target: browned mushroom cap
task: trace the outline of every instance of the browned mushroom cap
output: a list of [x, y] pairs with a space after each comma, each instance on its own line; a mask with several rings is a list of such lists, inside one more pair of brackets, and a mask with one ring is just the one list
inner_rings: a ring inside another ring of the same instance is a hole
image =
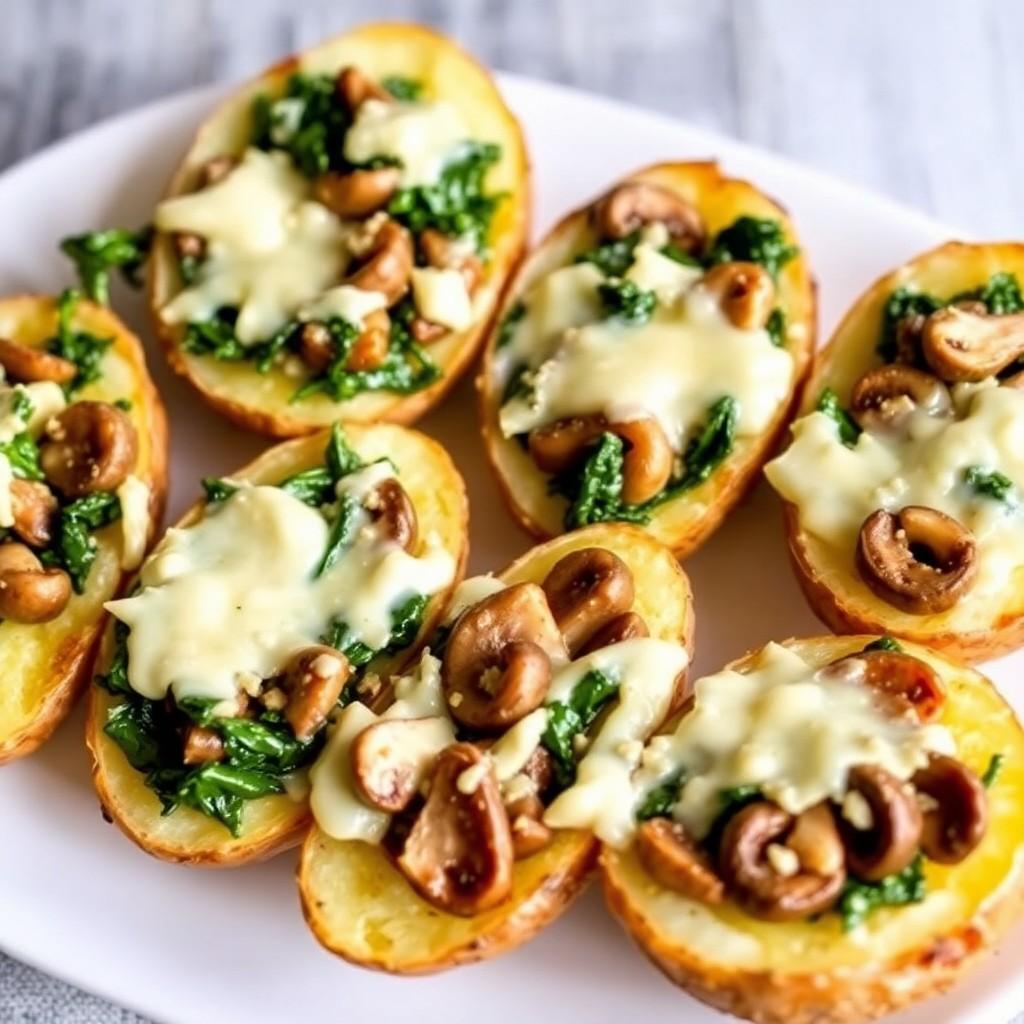
[[79, 497], [89, 493], [115, 490], [134, 468], [138, 450], [136, 430], [128, 416], [122, 411], [109, 403], [94, 401], [80, 401], [69, 406], [50, 421], [47, 439], [40, 447], [40, 463], [47, 480], [67, 497]]
[[933, 375], [906, 365], [892, 364], [867, 371], [854, 385], [851, 395], [851, 410], [861, 428], [880, 430], [898, 428], [904, 425], [910, 414], [917, 408], [935, 417], [950, 415], [952, 408], [952, 401], [947, 387]]
[[871, 823], [869, 828], [858, 828], [844, 818], [841, 823], [849, 868], [857, 876], [867, 881], [876, 881], [902, 870], [912, 861], [917, 852], [922, 833], [922, 818], [917, 802], [909, 786], [880, 766], [864, 764], [853, 767], [848, 774], [848, 790], [861, 794], [871, 811]]
[[947, 381], [979, 381], [998, 373], [1024, 354], [1024, 313], [998, 315], [954, 305], [933, 312], [924, 323], [921, 337], [923, 356], [938, 376]]
[[10, 486], [11, 503], [14, 522], [12, 528], [15, 534], [28, 545], [38, 548], [44, 548], [50, 543], [53, 520], [58, 508], [58, 503], [56, 498], [44, 483], [19, 479], [13, 479]]
[[591, 547], [565, 554], [550, 570], [542, 585], [549, 607], [570, 651], [574, 655], [587, 640], [616, 617], [631, 608], [634, 598], [634, 584], [631, 570], [616, 554], [603, 548]]
[[283, 713], [298, 740], [309, 740], [325, 722], [335, 706], [352, 671], [350, 663], [344, 654], [328, 646], [314, 645], [299, 651], [291, 660], [283, 676], [281, 687], [289, 696]]
[[775, 285], [769, 272], [759, 265], [754, 263], [739, 261], [717, 265], [706, 272], [702, 280], [703, 287], [715, 298], [724, 315], [732, 325], [741, 330], [755, 330], [765, 326], [773, 310], [775, 302]]
[[385, 89], [353, 66], [346, 66], [339, 71], [335, 79], [335, 91], [351, 112], [355, 112], [367, 99], [374, 99], [390, 103], [394, 99]]
[[838, 898], [847, 877], [842, 864], [832, 873], [823, 876], [807, 869], [801, 864], [793, 874], [781, 874], [769, 860], [769, 846], [781, 843], [794, 824], [794, 817], [770, 801], [758, 801], [740, 810], [729, 820], [723, 833], [719, 854], [719, 871], [727, 886], [729, 893], [746, 912], [756, 917], [773, 921], [788, 921], [806, 918], [829, 909]]
[[78, 371], [74, 363], [61, 357], [30, 346], [0, 338], [0, 363], [8, 378], [21, 382], [51, 381], [62, 384], [67, 383], [75, 377]]
[[922, 851], [928, 858], [939, 863], [952, 864], [961, 862], [975, 849], [984, 836], [987, 827], [988, 805], [986, 789], [976, 774], [954, 758], [932, 752], [926, 766], [916, 772], [911, 781], [919, 793], [926, 794], [935, 803], [924, 814], [920, 843]]
[[399, 481], [394, 478], [388, 478], [377, 484], [366, 497], [365, 506], [371, 518], [383, 536], [397, 543], [407, 551], [411, 553], [415, 548], [418, 536], [418, 520], [414, 505]]
[[659, 817], [642, 822], [636, 833], [636, 852], [645, 870], [662, 886], [701, 902], [714, 905], [723, 902], [725, 895], [725, 888], [708, 857], [689, 837], [682, 826], [666, 817]]
[[220, 736], [214, 729], [193, 723], [187, 726], [184, 735], [183, 763], [187, 765], [195, 765], [221, 761], [225, 753], [223, 742]]
[[408, 288], [413, 264], [413, 247], [411, 235], [407, 229], [392, 219], [386, 219], [377, 231], [366, 254], [362, 257], [359, 268], [348, 279], [349, 284], [367, 291], [379, 292], [385, 295], [389, 307], [397, 302]]
[[370, 312], [364, 319], [361, 332], [352, 346], [346, 362], [347, 369], [354, 371], [365, 371], [374, 369], [382, 365], [387, 358], [390, 342], [391, 320], [386, 310], [380, 309]]
[[445, 648], [442, 665], [442, 684], [452, 716], [463, 725], [482, 730], [504, 729], [541, 705], [546, 695], [551, 676], [551, 658], [565, 660], [565, 647], [543, 591], [534, 583], [522, 583], [490, 595], [463, 613], [452, 630]]
[[299, 333], [299, 355], [304, 363], [317, 373], [321, 373], [327, 370], [334, 358], [336, 350], [336, 345], [333, 337], [327, 325], [319, 321], [311, 321], [304, 324]]
[[680, 195], [666, 188], [648, 183], [630, 182], [619, 186], [597, 202], [592, 211], [593, 224], [600, 237], [615, 239], [622, 238], [652, 223], [663, 223], [675, 243], [688, 252], [697, 253], [703, 248], [705, 231], [701, 216], [697, 209]]
[[602, 627], [596, 631], [578, 651], [578, 656], [582, 656], [593, 652], [631, 639], [650, 636], [646, 621], [637, 613], [632, 610], [621, 614], [610, 620]]
[[939, 511], [921, 506], [907, 506], [896, 514], [880, 509], [868, 516], [860, 530], [856, 559], [861, 576], [878, 597], [906, 612], [921, 615], [942, 612], [952, 607], [973, 585], [977, 571], [976, 545], [972, 534], [955, 519]]
[[554, 779], [554, 760], [549, 751], [544, 746], [538, 746], [534, 750], [523, 767], [521, 773], [527, 777], [532, 782], [537, 793], [542, 794], [546, 793]]
[[530, 793], [506, 804], [506, 811], [511, 830], [514, 858], [518, 860], [525, 859], [549, 845], [553, 837], [553, 831], [543, 823], [544, 805], [536, 794]]
[[22, 623], [39, 623], [54, 620], [64, 609], [71, 598], [71, 583], [67, 573], [57, 568], [44, 568], [39, 560], [29, 548], [21, 544], [10, 542], [0, 545], [0, 618]]
[[355, 737], [350, 749], [350, 755], [355, 785], [363, 799], [372, 806], [393, 814], [402, 811], [409, 805], [446, 739], [452, 738], [450, 728], [444, 719], [438, 716], [410, 719], [383, 719], [368, 726]]
[[367, 217], [387, 204], [398, 188], [401, 174], [397, 167], [388, 166], [374, 169], [358, 169], [345, 174], [337, 172], [328, 172], [316, 178], [313, 188], [314, 198], [341, 218], [358, 219]]
[[897, 715], [911, 709], [921, 722], [934, 721], [941, 713], [945, 698], [944, 689], [937, 673], [925, 662], [904, 652], [881, 650], [867, 650], [840, 659], [826, 670], [852, 671], [856, 679], [862, 682], [880, 695], [884, 707]]
[[[432, 905], [446, 912], [462, 916], [474, 916], [503, 902], [511, 894], [514, 853], [510, 828], [493, 769], [483, 761], [484, 755], [469, 743], [457, 743], [446, 748], [437, 759], [427, 799], [407, 837], [396, 864], [419, 894]], [[460, 778], [470, 768], [481, 773], [472, 786], [460, 785]]]

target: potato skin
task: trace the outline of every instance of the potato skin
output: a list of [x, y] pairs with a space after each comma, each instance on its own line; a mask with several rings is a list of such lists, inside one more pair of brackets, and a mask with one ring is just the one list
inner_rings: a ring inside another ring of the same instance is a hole
[[[92, 756], [92, 780], [105, 814], [138, 846], [159, 859], [196, 866], [229, 867], [264, 860], [299, 842], [311, 823], [307, 800], [280, 795], [261, 798], [248, 803], [241, 836], [233, 837], [222, 825], [187, 807], [179, 807], [171, 816], [162, 817], [157, 796], [145, 786], [142, 775], [130, 766], [121, 750], [103, 731], [107, 710], [115, 699], [96, 685], [90, 687], [85, 739]], [[380, 663], [381, 672], [398, 671], [413, 659], [442, 614], [451, 593], [463, 576], [468, 549], [468, 506], [464, 483], [443, 447], [423, 434], [397, 425], [344, 425], [347, 439], [364, 458], [372, 459], [389, 454], [399, 467], [400, 478], [417, 510], [423, 538], [434, 531], [456, 560], [452, 585], [431, 600], [416, 642], [400, 657]], [[326, 431], [274, 446], [230, 477], [259, 483], [272, 481], [320, 463], [328, 435]], [[109, 624], [95, 671], [103, 672], [112, 652], [113, 624]], [[202, 500], [191, 507], [175, 526], [186, 527], [201, 519], [206, 505]]]
[[[632, 853], [603, 848], [599, 862], [604, 896], [608, 906], [646, 956], [673, 982], [707, 1004], [760, 1024], [852, 1024], [873, 1020], [947, 990], [989, 952], [1019, 916], [1024, 905], [1024, 869], [1019, 854], [1024, 842], [1024, 832], [1018, 824], [1010, 841], [1017, 852], [1016, 861], [1003, 878], [992, 878], [989, 891], [976, 909], [939, 933], [893, 955], [882, 955], [877, 961], [851, 964], [848, 957], [837, 969], [801, 970], [795, 957], [789, 970], [732, 965], [696, 943], [683, 944], [665, 931], [641, 903], [639, 885], [656, 892], [660, 887], [644, 873]], [[930, 654], [932, 666], [943, 666], [961, 677], [945, 687], [953, 708], [951, 725], [962, 711], [974, 713], [969, 701], [956, 706], [968, 686], [986, 692], [981, 707], [999, 706], [1000, 732], [1011, 731], [1017, 750], [1024, 750], [1020, 726], [987, 679]], [[823, 662], [861, 649], [876, 636], [845, 636], [786, 641], [786, 645], [818, 652]], [[767, 945], [764, 924], [756, 940]], [[986, 725], [968, 721], [980, 732]], [[876, 948], [873, 943], [860, 947], [866, 951]], [[938, 870], [939, 884], [945, 875]]]
[[[361, 842], [332, 840], [314, 825], [303, 845], [297, 874], [303, 913], [320, 944], [351, 963], [396, 974], [430, 973], [494, 957], [528, 941], [566, 909], [586, 883], [595, 864], [599, 845], [589, 832], [558, 832], [554, 844], [515, 865], [513, 895], [507, 902], [475, 918], [462, 918], [440, 912], [421, 899], [379, 848]], [[646, 618], [652, 636], [682, 642], [692, 653], [693, 605], [688, 580], [669, 550], [635, 527], [621, 524], [601, 524], [559, 537], [524, 554], [500, 574], [505, 582], [541, 581], [555, 562], [571, 551], [590, 546], [606, 547], [622, 557], [633, 571], [636, 588], [634, 607]]]
[[[879, 599], [861, 580], [850, 557], [849, 566], [838, 565], [831, 550], [800, 527], [796, 506], [784, 501], [784, 525], [790, 556], [800, 586], [811, 608], [828, 627], [838, 633], [885, 633], [926, 646], [971, 664], [1006, 654], [1024, 645], [1024, 580], [1019, 576], [1000, 607], [964, 627], [952, 620], [956, 610], [932, 616], [909, 615]], [[844, 400], [854, 382], [868, 369], [880, 363], [874, 352], [883, 305], [894, 288], [911, 283], [944, 296], [977, 287], [998, 269], [1013, 272], [1024, 282], [1024, 243], [971, 244], [952, 241], [921, 254], [876, 280], [850, 308], [825, 348], [817, 356], [805, 392], [801, 415], [811, 412], [823, 388], [830, 387]]]
[[405, 396], [385, 392], [365, 393], [340, 404], [318, 396], [294, 405], [288, 403], [294, 384], [257, 373], [250, 365], [221, 363], [182, 351], [183, 327], [164, 323], [158, 311], [180, 288], [171, 238], [159, 232], [155, 238], [147, 279], [148, 304], [153, 329], [174, 372], [189, 381], [206, 403], [242, 428], [282, 439], [315, 432], [334, 421], [412, 423], [441, 401], [476, 357], [511, 274], [521, 259], [530, 222], [531, 202], [530, 165], [521, 126], [504, 102], [489, 72], [446, 37], [420, 25], [396, 23], [367, 24], [276, 63], [232, 94], [204, 121], [165, 190], [164, 199], [192, 190], [200, 166], [213, 155], [240, 151], [248, 141], [249, 105], [259, 93], [280, 88], [291, 74], [300, 69], [333, 71], [352, 61], [372, 73], [408, 73], [425, 79], [458, 102], [464, 100], [489, 141], [500, 142], [504, 155], [488, 176], [494, 188], [507, 193], [492, 224], [492, 256], [482, 288], [482, 312], [473, 327], [432, 344], [430, 354], [444, 371], [441, 379], [427, 389]]
[[[76, 598], [54, 622], [34, 626], [11, 623], [0, 624], [0, 630], [15, 634], [2, 642], [31, 648], [31, 652], [10, 668], [0, 689], [0, 765], [31, 754], [47, 740], [66, 717], [88, 682], [106, 617], [101, 604], [121, 591], [128, 577], [117, 565], [121, 549], [120, 526], [113, 524], [96, 535], [100, 556], [94, 565], [85, 594]], [[140, 438], [135, 474], [150, 486], [148, 546], [162, 517], [166, 498], [168, 445], [167, 422], [163, 405], [150, 377], [140, 340], [107, 308], [82, 299], [76, 313], [76, 322], [98, 335], [114, 339], [107, 358], [116, 358], [130, 392], [103, 377], [80, 391], [75, 398], [111, 401], [126, 396], [133, 404], [128, 413]], [[32, 347], [42, 345], [56, 330], [56, 306], [53, 297], [27, 294], [0, 299], [0, 335]], [[39, 691], [27, 716], [1, 699], [3, 686]]]
[[[788, 324], [787, 347], [794, 357], [794, 374], [788, 400], [781, 405], [769, 427], [759, 437], [743, 439], [706, 483], [662, 506], [645, 529], [682, 558], [702, 545], [756, 482], [762, 465], [775, 450], [799, 402], [814, 350], [817, 326], [816, 288], [803, 250], [779, 274], [780, 296]], [[536, 277], [552, 253], [589, 247], [595, 239], [587, 224], [592, 202], [566, 215], [530, 253], [511, 282], [503, 304], [493, 322], [476, 382], [485, 448], [498, 485], [513, 517], [530, 535], [543, 540], [562, 533], [562, 504], [546, 496], [545, 477], [512, 439], [503, 438], [498, 423], [501, 395], [493, 376], [498, 329], [511, 306]], [[718, 231], [743, 213], [780, 219], [789, 240], [799, 241], [785, 209], [747, 182], [725, 177], [715, 162], [653, 164], [626, 176], [621, 181], [647, 181], [673, 190], [693, 202], [706, 218], [710, 234]]]

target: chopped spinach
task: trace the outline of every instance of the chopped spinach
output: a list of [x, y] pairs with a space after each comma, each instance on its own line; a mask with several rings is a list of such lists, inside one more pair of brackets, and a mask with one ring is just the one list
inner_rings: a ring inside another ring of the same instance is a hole
[[773, 345], [780, 348], [785, 347], [786, 341], [786, 320], [784, 311], [780, 307], [776, 307], [771, 313], [765, 325], [766, 330]]
[[210, 503], [217, 503], [225, 500], [238, 491], [238, 485], [221, 478], [211, 477], [205, 477], [201, 482], [206, 501]]
[[979, 301], [985, 304], [989, 313], [999, 315], [1013, 314], [1024, 310], [1024, 299], [1016, 276], [1007, 272], [997, 272], [990, 277], [986, 284], [976, 289], [956, 295], [950, 302]]
[[[147, 771], [159, 766], [161, 745], [158, 736], [159, 729], [156, 720], [160, 710], [157, 702], [141, 699], [130, 699], [111, 708], [103, 730], [123, 751], [132, 767], [138, 771]], [[98, 682], [103, 677], [96, 677]]]
[[327, 447], [324, 454], [326, 468], [330, 474], [334, 483], [364, 466], [364, 462], [348, 442], [341, 426], [336, 422], [331, 428]]
[[556, 780], [561, 787], [571, 786], [576, 774], [576, 757], [573, 745], [574, 737], [584, 734], [609, 701], [618, 696], [620, 683], [600, 670], [591, 670], [584, 675], [574, 688], [567, 702], [554, 702], [548, 706], [548, 722], [540, 742], [553, 755]]
[[412, 643], [421, 628], [426, 607], [430, 599], [428, 595], [415, 594], [392, 610], [390, 635], [383, 649], [375, 650], [353, 636], [350, 627], [342, 618], [334, 620], [320, 641], [342, 652], [353, 666], [358, 667], [366, 664], [378, 654], [393, 654]]
[[148, 225], [138, 230], [110, 229], [90, 232], [65, 238], [60, 242], [60, 248], [74, 263], [83, 289], [87, 297], [105, 306], [109, 305], [109, 277], [111, 269], [118, 268], [131, 286], [140, 286], [139, 273], [148, 256], [153, 234], [152, 226]]
[[895, 639], [887, 635], [879, 638], [866, 645], [863, 650], [866, 652], [873, 651], [881, 651], [902, 653], [903, 649], [902, 645]]
[[498, 349], [505, 347], [511, 342], [517, 326], [527, 313], [526, 305], [520, 300], [515, 302], [509, 309], [502, 321], [498, 331], [496, 345]]
[[761, 798], [761, 790], [757, 785], [745, 784], [720, 790], [719, 796], [720, 810], [719, 814], [730, 817], [743, 807]]
[[1001, 771], [1005, 760], [1005, 755], [1000, 752], [992, 755], [986, 768], [981, 777], [981, 782], [986, 788], [990, 788], [996, 782]]
[[742, 216], [719, 232], [712, 242], [707, 253], [706, 262], [710, 265], [740, 261], [753, 262], [762, 265], [773, 277], [777, 277], [781, 268], [798, 254], [799, 248], [787, 241], [781, 223], [776, 219]]
[[640, 821], [669, 816], [674, 805], [678, 801], [685, 776], [685, 769], [680, 769], [663, 782], [649, 791], [641, 802], [636, 811], [636, 819]]
[[1015, 488], [1012, 480], [1004, 474], [995, 470], [987, 470], [978, 466], [971, 466], [965, 469], [963, 476], [964, 482], [975, 494], [1008, 504], [1013, 502]]
[[665, 492], [653, 500], [660, 502], [699, 485], [707, 480], [711, 474], [730, 454], [733, 447], [738, 416], [738, 404], [733, 396], [723, 396], [710, 407], [705, 423], [689, 442], [683, 456], [684, 471], [679, 480], [671, 481]]
[[389, 75], [380, 80], [380, 85], [397, 100], [408, 102], [412, 102], [420, 99], [423, 89], [423, 82], [400, 75]]
[[650, 319], [657, 303], [654, 291], [643, 289], [629, 279], [603, 282], [598, 287], [598, 295], [607, 315], [614, 317], [629, 325], [642, 325]]
[[624, 237], [604, 243], [576, 255], [574, 259], [575, 263], [592, 263], [607, 277], [623, 277], [632, 265], [636, 247], [640, 243], [641, 231], [636, 231]]
[[234, 327], [235, 313], [222, 310], [216, 316], [204, 322], [191, 322], [187, 325], [182, 343], [183, 350], [191, 354], [208, 355], [223, 361], [232, 361], [250, 358], [251, 350], [237, 339]]
[[88, 576], [97, 554], [96, 543], [91, 533], [116, 521], [121, 517], [121, 506], [117, 495], [111, 492], [96, 492], [79, 498], [60, 508], [57, 514], [53, 540], [49, 548], [41, 556], [44, 564], [60, 566], [68, 572], [75, 593], [83, 594]]
[[79, 370], [74, 378], [63, 387], [69, 396], [100, 377], [100, 364], [104, 354], [112, 343], [113, 338], [100, 338], [88, 332], [75, 329], [72, 325], [74, 314], [82, 294], [76, 289], [67, 289], [59, 296], [57, 304], [58, 324], [57, 334], [48, 344], [49, 351], [75, 364]]
[[38, 481], [44, 480], [44, 475], [40, 466], [38, 445], [33, 437], [26, 432], [20, 432], [8, 441], [0, 442], [0, 454], [4, 455], [10, 464], [13, 475], [17, 478]]
[[337, 511], [329, 526], [326, 550], [314, 573], [315, 577], [320, 577], [334, 566], [341, 554], [352, 542], [354, 538], [359, 505], [355, 498], [348, 494], [340, 495]]
[[822, 391], [817, 404], [816, 409], [831, 418], [836, 424], [840, 441], [848, 447], [854, 447], [861, 433], [861, 429], [854, 419], [841, 405], [837, 394], [831, 388], [827, 387]]
[[923, 872], [923, 859], [919, 853], [910, 864], [900, 872], [886, 877], [877, 882], [868, 882], [852, 877], [847, 880], [838, 903], [838, 911], [841, 915], [843, 932], [848, 932], [860, 926], [868, 916], [881, 907], [892, 907], [922, 902], [926, 895], [926, 885]]
[[96, 675], [95, 682], [112, 694], [129, 694], [133, 692], [128, 681], [127, 669], [128, 665], [128, 654], [127, 643], [129, 632], [129, 626], [115, 619], [114, 626], [114, 649], [108, 669], [106, 673]]
[[161, 802], [164, 816], [183, 805], [192, 808], [224, 824], [234, 836], [240, 835], [242, 812], [246, 801], [283, 792], [284, 787], [280, 777], [260, 770], [238, 767], [226, 762], [213, 762], [191, 769], [174, 768], [153, 770], [147, 777], [147, 785], [154, 789]]

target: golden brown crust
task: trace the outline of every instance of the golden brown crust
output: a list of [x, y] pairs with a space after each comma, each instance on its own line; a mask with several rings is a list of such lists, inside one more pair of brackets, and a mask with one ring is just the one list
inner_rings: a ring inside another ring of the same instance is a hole
[[[816, 333], [816, 288], [803, 252], [780, 272], [779, 284], [790, 333], [786, 344], [794, 359], [794, 374], [789, 395], [763, 434], [738, 443], [733, 454], [712, 475], [706, 483], [661, 507], [646, 529], [683, 558], [704, 543], [757, 480], [760, 469], [774, 451], [799, 403], [814, 349]], [[562, 218], [528, 256], [508, 286], [504, 302], [493, 321], [476, 384], [486, 453], [504, 499], [515, 520], [532, 536], [543, 540], [561, 532], [562, 506], [546, 497], [545, 478], [527, 458], [518, 455], [518, 444], [503, 437], [497, 423], [501, 392], [494, 384], [493, 367], [499, 326], [510, 307], [531, 282], [539, 259], [557, 246], [577, 251], [594, 243], [586, 225], [592, 202]], [[715, 162], [653, 164], [624, 177], [623, 181], [650, 181], [683, 195], [702, 212], [712, 233], [726, 226], [743, 213], [776, 218], [782, 222], [788, 238], [797, 239], [785, 209], [745, 181], [725, 177]], [[587, 240], [583, 245], [570, 245], [575, 237]]]
[[166, 324], [157, 313], [179, 286], [171, 239], [157, 234], [147, 277], [147, 297], [153, 329], [173, 371], [188, 380], [206, 403], [240, 427], [283, 439], [313, 432], [334, 421], [412, 423], [443, 399], [478, 353], [512, 273], [522, 256], [529, 225], [531, 201], [529, 160], [519, 122], [504, 103], [489, 72], [445, 36], [418, 25], [395, 23], [368, 24], [283, 60], [238, 89], [205, 120], [165, 190], [165, 198], [190, 191], [201, 163], [220, 152], [237, 150], [244, 146], [249, 104], [258, 93], [279, 87], [297, 68], [335, 70], [349, 62], [385, 74], [397, 71], [424, 78], [457, 101], [471, 103], [475, 121], [488, 123], [481, 130], [503, 145], [502, 160], [490, 172], [489, 183], [507, 195], [495, 216], [491, 259], [480, 292], [484, 296], [481, 314], [472, 328], [431, 345], [430, 354], [444, 371], [440, 380], [425, 390], [405, 396], [383, 392], [363, 395], [339, 404], [318, 396], [293, 406], [287, 401], [293, 386], [286, 383], [260, 398], [239, 394], [240, 387], [270, 380], [246, 364], [217, 364], [212, 360], [182, 351], [183, 327]]
[[[102, 732], [107, 712], [115, 699], [95, 685], [90, 690], [85, 739], [93, 759], [91, 776], [105, 814], [137, 845], [159, 859], [198, 866], [231, 867], [268, 858], [298, 842], [311, 824], [307, 800], [281, 795], [250, 801], [246, 806], [242, 834], [236, 839], [220, 824], [184, 806], [165, 818], [155, 794], [145, 786], [143, 776], [130, 767], [121, 749]], [[417, 640], [403, 654], [380, 664], [380, 672], [398, 671], [412, 660], [442, 614], [452, 592], [463, 576], [468, 549], [468, 507], [464, 483], [444, 449], [437, 442], [411, 429], [389, 424], [345, 426], [347, 439], [365, 460], [388, 456], [396, 463], [401, 481], [416, 508], [422, 536], [433, 533], [456, 560], [452, 584], [429, 602]], [[274, 446], [247, 465], [232, 473], [231, 478], [270, 483], [321, 461], [328, 433], [323, 432]], [[200, 501], [188, 509], [176, 526], [188, 526], [201, 518], [206, 504]], [[107, 631], [96, 668], [102, 672], [112, 653], [112, 625]]]
[[[907, 614], [877, 597], [859, 577], [851, 554], [848, 565], [838, 563], [834, 551], [801, 528], [794, 504], [784, 503], [785, 529], [790, 556], [801, 588], [814, 613], [831, 629], [840, 633], [885, 633], [928, 646], [951, 657], [974, 663], [1006, 654], [1024, 645], [1024, 578], [1018, 573], [1000, 606], [988, 617], [974, 617], [966, 629], [957, 618], [957, 606], [947, 613], [923, 616]], [[875, 353], [884, 303], [895, 288], [910, 284], [944, 297], [975, 288], [999, 270], [1011, 271], [1024, 281], [1024, 243], [971, 244], [953, 241], [929, 250], [877, 279], [849, 309], [826, 347], [818, 354], [806, 388], [801, 414], [810, 413], [824, 388], [829, 387], [845, 402], [856, 379], [880, 362]]]
[[[885, 924], [853, 946], [834, 923], [824, 919], [802, 927], [798, 938], [786, 937], [788, 956], [771, 949], [771, 928], [794, 928], [757, 922], [728, 909], [710, 919], [699, 940], [685, 941], [665, 927], [666, 911], [657, 907], [658, 886], [643, 870], [631, 851], [601, 850], [599, 866], [606, 903], [647, 957], [672, 981], [708, 1005], [763, 1024], [853, 1024], [878, 1018], [948, 989], [992, 949], [1024, 908], [1024, 874], [1020, 853], [1024, 845], [1024, 831], [1015, 819], [1015, 790], [1022, 780], [1017, 777], [997, 783], [993, 798], [1005, 799], [989, 828], [1004, 831], [989, 837], [988, 860], [972, 864], [973, 881], [956, 881], [952, 918], [921, 940], [890, 952], [892, 928]], [[983, 750], [1006, 743], [1024, 751], [1020, 725], [989, 682], [976, 674], [919, 649], [912, 651], [946, 674], [947, 705], [942, 720], [955, 732], [973, 759]], [[824, 661], [861, 649], [873, 636], [849, 636], [786, 641]], [[712, 938], [716, 921], [722, 921], [731, 931], [749, 928], [756, 950], [731, 959]], [[957, 877], [954, 871], [927, 867], [929, 890]], [[911, 911], [898, 908], [878, 914], [896, 916]], [[822, 964], [831, 956], [837, 961], [831, 969]], [[998, 787], [1005, 783], [1012, 790], [1000, 795]], [[823, 934], [812, 939], [811, 928], [821, 929]]]
[[[303, 910], [311, 930], [323, 946], [352, 963], [397, 974], [429, 973], [493, 957], [530, 939], [565, 910], [584, 885], [596, 861], [598, 843], [589, 833], [560, 832], [552, 845], [515, 865], [512, 898], [493, 910], [473, 918], [461, 918], [438, 911], [418, 897], [380, 849], [367, 843], [334, 841], [314, 826], [303, 846], [297, 875]], [[645, 618], [652, 636], [683, 642], [692, 652], [693, 603], [687, 578], [671, 552], [638, 528], [619, 524], [603, 524], [561, 536], [524, 554], [500, 574], [505, 582], [541, 581], [556, 561], [569, 552], [591, 546], [606, 547], [624, 560], [633, 572], [636, 589], [634, 608]]]
[[[64, 720], [88, 682], [106, 616], [101, 603], [119, 592], [129, 576], [113, 564], [93, 570], [86, 593], [91, 607], [82, 608], [83, 598], [76, 598], [59, 618], [43, 626], [32, 627], [8, 623], [6, 629], [13, 632], [35, 629], [47, 637], [40, 651], [33, 654], [31, 671], [19, 664], [17, 685], [29, 685], [24, 676], [37, 677], [40, 693], [28, 718], [11, 710], [0, 696], [0, 764], [27, 756], [47, 740]], [[134, 473], [150, 487], [150, 521], [147, 545], [151, 544], [166, 501], [168, 444], [166, 416], [162, 402], [149, 375], [141, 343], [109, 309], [82, 300], [76, 313], [76, 322], [100, 336], [114, 338], [110, 353], [120, 359], [131, 382], [131, 395], [114, 390], [110, 382], [102, 379], [84, 388], [76, 397], [111, 401], [129, 396], [133, 404], [129, 414], [141, 441]], [[56, 332], [55, 301], [49, 296], [19, 295], [0, 300], [0, 335], [24, 344], [41, 345]], [[113, 561], [121, 553], [117, 524], [101, 534], [100, 545]], [[15, 679], [7, 675], [4, 686], [14, 687]], [[9, 637], [4, 643], [19, 642]]]

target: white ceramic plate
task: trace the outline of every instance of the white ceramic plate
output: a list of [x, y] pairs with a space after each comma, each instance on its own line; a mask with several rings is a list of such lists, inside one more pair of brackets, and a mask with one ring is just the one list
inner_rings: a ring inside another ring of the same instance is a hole
[[[294, 853], [254, 867], [221, 873], [169, 866], [142, 854], [101, 817], [89, 781], [80, 710], [38, 755], [0, 770], [0, 949], [155, 1019], [182, 1024], [385, 1020], [448, 1023], [483, 1013], [490, 1024], [521, 1021], [630, 1020], [640, 1011], [648, 1024], [725, 1020], [670, 986], [635, 950], [592, 890], [538, 940], [496, 961], [425, 979], [400, 980], [350, 967], [321, 950], [303, 924], [293, 879]], [[844, 308], [877, 274], [952, 233], [915, 213], [762, 153], [674, 121], [563, 88], [504, 75], [507, 97], [526, 127], [536, 173], [537, 233], [627, 170], [655, 160], [719, 158], [728, 173], [748, 176], [792, 210], [820, 285], [822, 337], [826, 336]], [[205, 90], [175, 98], [108, 122], [55, 146], [0, 178], [0, 217], [6, 242], [0, 251], [0, 294], [56, 290], [69, 283], [69, 268], [55, 248], [60, 237], [90, 227], [143, 224], [194, 127], [217, 96]], [[778, 504], [763, 485], [687, 567], [696, 590], [698, 673], [706, 672], [767, 640], [822, 631], [799, 595], [786, 560]], [[172, 520], [196, 496], [199, 476], [229, 471], [265, 445], [206, 410], [183, 384], [171, 378], [151, 345], [151, 365], [171, 416]], [[465, 381], [444, 407], [421, 425], [447, 445], [470, 483], [473, 571], [500, 567], [529, 545], [502, 507], [484, 462], [469, 384]], [[1024, 979], [1006, 954], [991, 959], [952, 995], [897, 1018], [902, 1022], [1003, 1022], [1024, 1003]], [[116, 289], [114, 304], [146, 336], [138, 297]], [[993, 666], [992, 674], [1013, 695], [1024, 656]]]

